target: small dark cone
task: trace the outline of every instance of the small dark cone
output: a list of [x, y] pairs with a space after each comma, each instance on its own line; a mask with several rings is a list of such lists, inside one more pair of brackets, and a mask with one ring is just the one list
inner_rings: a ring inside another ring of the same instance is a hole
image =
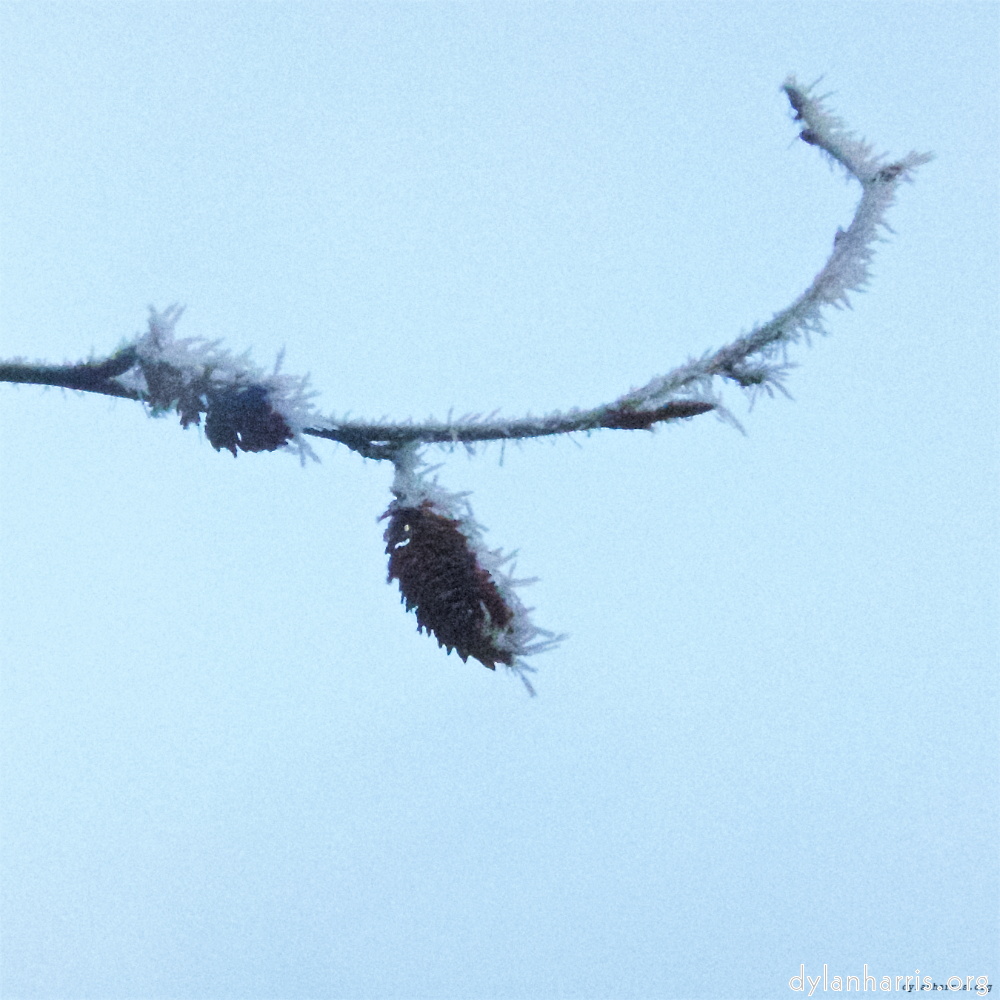
[[270, 406], [267, 396], [267, 388], [257, 385], [231, 387], [209, 394], [205, 430], [206, 436], [217, 451], [226, 448], [236, 457], [238, 448], [247, 452], [274, 451], [292, 438], [293, 433], [282, 416]]
[[514, 616], [487, 570], [480, 566], [467, 537], [460, 529], [458, 521], [434, 512], [430, 501], [425, 501], [418, 507], [397, 507], [395, 502], [384, 515], [390, 518], [384, 537], [389, 558], [388, 581], [397, 580], [407, 611], [416, 609], [419, 630], [432, 634], [450, 651], [455, 648], [464, 662], [471, 655], [490, 669], [495, 669], [496, 662], [513, 665], [514, 654], [497, 646], [497, 639]]

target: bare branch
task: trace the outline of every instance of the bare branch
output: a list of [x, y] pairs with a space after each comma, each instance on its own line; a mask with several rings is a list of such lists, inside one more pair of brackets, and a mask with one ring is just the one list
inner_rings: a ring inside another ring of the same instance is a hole
[[0, 364], [0, 381], [15, 383], [38, 384], [104, 394], [121, 398], [140, 399], [139, 393], [112, 380], [128, 371], [136, 362], [136, 353], [132, 346], [119, 352], [102, 362], [87, 362], [65, 366], [32, 365], [14, 362]]
[[313, 455], [305, 436], [337, 441], [369, 458], [394, 460], [399, 449], [412, 443], [465, 444], [497, 440], [522, 439], [602, 429], [650, 429], [658, 423], [687, 418], [713, 410], [738, 426], [715, 389], [716, 378], [734, 382], [753, 398], [761, 392], [785, 391], [782, 384], [790, 366], [783, 359], [788, 346], [811, 333], [823, 333], [822, 312], [828, 306], [846, 305], [849, 293], [868, 284], [870, 261], [898, 184], [910, 181], [913, 171], [933, 157], [914, 153], [888, 164], [867, 145], [854, 138], [811, 92], [790, 77], [782, 86], [802, 127], [799, 137], [828, 156], [862, 185], [862, 196], [849, 227], [834, 234], [832, 254], [807, 290], [770, 320], [714, 352], [688, 362], [613, 401], [596, 407], [535, 418], [383, 423], [325, 418], [314, 409], [306, 379], [280, 374], [280, 360], [270, 375], [253, 366], [245, 356], [235, 357], [216, 342], [176, 338], [173, 331], [182, 311], [174, 305], [160, 314], [151, 309], [148, 332], [106, 360], [69, 366], [27, 365], [15, 362], [0, 365], [0, 381], [45, 384], [143, 401], [155, 414], [175, 410], [185, 427], [207, 415], [206, 432], [216, 449], [255, 451], [292, 447], [304, 458]]
[[711, 411], [715, 407], [711, 403], [681, 400], [648, 410], [614, 406], [520, 420], [447, 423], [399, 424], [386, 425], [345, 422], [326, 428], [305, 428], [302, 433], [336, 441], [359, 451], [369, 448], [385, 448], [391, 452], [402, 445], [414, 442], [427, 443], [472, 443], [485, 441], [522, 439], [602, 429], [651, 429], [656, 423], [687, 418]]

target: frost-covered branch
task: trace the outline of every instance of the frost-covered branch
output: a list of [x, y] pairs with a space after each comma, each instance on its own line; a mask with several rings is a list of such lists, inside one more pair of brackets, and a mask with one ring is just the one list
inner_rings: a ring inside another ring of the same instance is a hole
[[[825, 333], [821, 317], [826, 306], [845, 306], [850, 292], [863, 288], [869, 280], [869, 266], [886, 212], [900, 183], [911, 181], [913, 170], [933, 157], [912, 152], [894, 163], [872, 154], [872, 147], [854, 138], [811, 91], [791, 77], [782, 86], [802, 127], [799, 138], [823, 151], [861, 185], [862, 196], [849, 227], [836, 230], [831, 255], [808, 289], [783, 311], [713, 353], [689, 361], [614, 400], [593, 408], [518, 419], [469, 417], [449, 422], [380, 422], [323, 417], [310, 405], [305, 379], [279, 374], [280, 364], [268, 375], [251, 365], [246, 355], [235, 357], [215, 342], [175, 338], [174, 328], [183, 311], [173, 306], [161, 313], [151, 310], [148, 331], [105, 361], [58, 367], [10, 362], [0, 366], [0, 381], [41, 383], [145, 401], [154, 414], [175, 410], [185, 427], [207, 414], [206, 432], [217, 449], [257, 451], [289, 446], [304, 456], [312, 453], [303, 435], [334, 440], [368, 457], [391, 460], [398, 447], [416, 442], [448, 444], [537, 437], [602, 429], [649, 429], [656, 424], [714, 410], [733, 421], [716, 388], [716, 379], [729, 380], [753, 395], [783, 388], [789, 365], [783, 360], [787, 346], [812, 333]], [[119, 372], [129, 358], [135, 361]]]
[[834, 237], [832, 253], [810, 287], [791, 304], [766, 323], [719, 349], [655, 379], [621, 399], [640, 407], [660, 404], [680, 393], [690, 393], [696, 398], [712, 399], [711, 386], [715, 378], [729, 379], [751, 393], [785, 391], [782, 383], [790, 366], [773, 360], [804, 335], [826, 332], [821, 322], [824, 307], [848, 305], [849, 293], [864, 288], [870, 279], [869, 265], [882, 228], [891, 231], [883, 218], [900, 183], [912, 181], [912, 170], [930, 161], [933, 155], [912, 153], [890, 164], [872, 154], [872, 147], [854, 138], [838, 119], [826, 112], [820, 99], [790, 76], [782, 87], [796, 113], [795, 120], [803, 122], [800, 139], [823, 150], [862, 186], [862, 196], [848, 229], [838, 229]]
[[134, 348], [128, 347], [102, 362], [84, 362], [73, 365], [56, 366], [41, 364], [33, 365], [17, 361], [0, 363], [0, 380], [15, 383], [36, 384], [87, 391], [136, 400], [141, 398], [137, 391], [126, 388], [116, 381], [116, 377], [123, 374], [135, 365], [137, 359]]
[[532, 625], [514, 589], [519, 583], [503, 568], [510, 560], [485, 546], [464, 494], [453, 494], [428, 479], [418, 449], [427, 444], [454, 445], [610, 429], [635, 430], [712, 411], [737, 424], [722, 402], [718, 380], [733, 382], [753, 399], [762, 392], [784, 391], [788, 346], [813, 333], [824, 333], [823, 310], [848, 304], [849, 293], [863, 288], [870, 279], [869, 265], [898, 187], [933, 156], [913, 153], [890, 163], [854, 136], [824, 108], [823, 101], [791, 76], [782, 87], [801, 126], [799, 138], [820, 150], [861, 185], [862, 194], [850, 226], [835, 233], [831, 255], [806, 291], [771, 319], [719, 349], [685, 363], [610, 402], [592, 408], [519, 419], [466, 417], [459, 420], [387, 423], [326, 417], [314, 408], [306, 378], [281, 373], [281, 356], [270, 373], [255, 367], [247, 355], [235, 356], [215, 341], [177, 338], [174, 331], [182, 309], [150, 310], [148, 330], [104, 360], [59, 366], [26, 363], [18, 358], [0, 365], [0, 381], [50, 385], [142, 401], [153, 416], [175, 411], [183, 427], [202, 424], [215, 450], [258, 452], [285, 448], [315, 458], [307, 437], [334, 440], [368, 458], [392, 461], [396, 470], [386, 538], [390, 580], [397, 579], [407, 610], [416, 609], [419, 629], [435, 634], [440, 644], [477, 659], [492, 670], [499, 662], [518, 674], [533, 694], [523, 657], [548, 649], [560, 639]]
[[692, 417], [715, 409], [710, 402], [679, 399], [648, 408], [621, 401], [584, 411], [578, 410], [516, 420], [464, 418], [459, 421], [385, 424], [325, 418], [310, 405], [307, 379], [280, 374], [281, 357], [270, 375], [251, 365], [246, 354], [236, 359], [216, 342], [175, 338], [175, 327], [183, 311], [174, 305], [161, 313], [151, 308], [148, 332], [104, 361], [55, 366], [14, 361], [0, 364], [0, 381], [49, 385], [143, 401], [155, 417], [175, 410], [183, 427], [200, 424], [202, 414], [206, 414], [205, 433], [217, 450], [270, 451], [285, 445], [315, 458], [303, 435], [334, 440], [369, 458], [393, 460], [399, 448], [415, 443], [453, 444], [538, 437], [602, 429], [651, 429], [656, 423]]

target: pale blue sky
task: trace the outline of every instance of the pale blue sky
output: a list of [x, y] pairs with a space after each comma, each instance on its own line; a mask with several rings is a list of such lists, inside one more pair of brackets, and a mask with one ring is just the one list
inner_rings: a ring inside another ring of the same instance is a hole
[[793, 353], [792, 402], [728, 398], [748, 437], [707, 416], [656, 434], [616, 432], [479, 453], [432, 454], [447, 488], [466, 491], [492, 545], [516, 550], [538, 624], [571, 637], [536, 661], [539, 697], [422, 637], [385, 578], [382, 532], [392, 470], [322, 441], [305, 471], [287, 454], [218, 455], [203, 438], [130, 402], [0, 385], [3, 820], [0, 991], [4, 999], [784, 997], [803, 963], [807, 974], [998, 978], [998, 872], [998, 10], [997, 3], [471, 5], [7, 3], [0, 6], [0, 354], [59, 361], [106, 353], [144, 327], [147, 305], [187, 304], [178, 335], [219, 338], [266, 366], [284, 346], [288, 372], [310, 372], [323, 412], [400, 418], [500, 410], [511, 415], [601, 403], [768, 318], [809, 283], [859, 194], [796, 136], [780, 83], [823, 76], [834, 110], [882, 150], [937, 152], [889, 214], [897, 234], [879, 248], [871, 290], [827, 322], [831, 335]]

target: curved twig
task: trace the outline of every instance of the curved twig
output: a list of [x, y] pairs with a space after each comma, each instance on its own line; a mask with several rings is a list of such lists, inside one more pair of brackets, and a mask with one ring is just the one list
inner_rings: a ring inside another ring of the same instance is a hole
[[302, 456], [312, 455], [305, 436], [336, 441], [366, 457], [393, 460], [402, 447], [411, 443], [466, 444], [495, 440], [521, 439], [601, 429], [651, 429], [655, 424], [712, 411], [739, 426], [714, 389], [715, 379], [729, 380], [750, 393], [785, 391], [782, 383], [789, 367], [782, 355], [789, 345], [812, 333], [825, 333], [821, 320], [825, 307], [846, 305], [849, 293], [868, 284], [870, 259], [898, 184], [911, 179], [913, 170], [933, 157], [914, 153], [887, 165], [870, 147], [852, 137], [813, 94], [790, 77], [782, 86], [802, 127], [799, 138], [822, 151], [862, 185], [862, 196], [849, 227], [836, 232], [831, 255], [808, 289], [782, 312], [718, 350], [688, 362], [613, 401], [591, 409], [551, 414], [538, 418], [383, 423], [323, 417], [311, 404], [306, 379], [279, 374], [280, 361], [269, 375], [211, 341], [175, 339], [174, 328], [182, 310], [175, 306], [159, 313], [152, 309], [147, 332], [106, 360], [66, 366], [29, 365], [19, 362], [0, 364], [0, 381], [44, 384], [144, 401], [154, 412], [177, 411], [185, 427], [207, 415], [206, 429], [213, 445], [234, 451], [274, 450], [284, 445], [296, 448]]

